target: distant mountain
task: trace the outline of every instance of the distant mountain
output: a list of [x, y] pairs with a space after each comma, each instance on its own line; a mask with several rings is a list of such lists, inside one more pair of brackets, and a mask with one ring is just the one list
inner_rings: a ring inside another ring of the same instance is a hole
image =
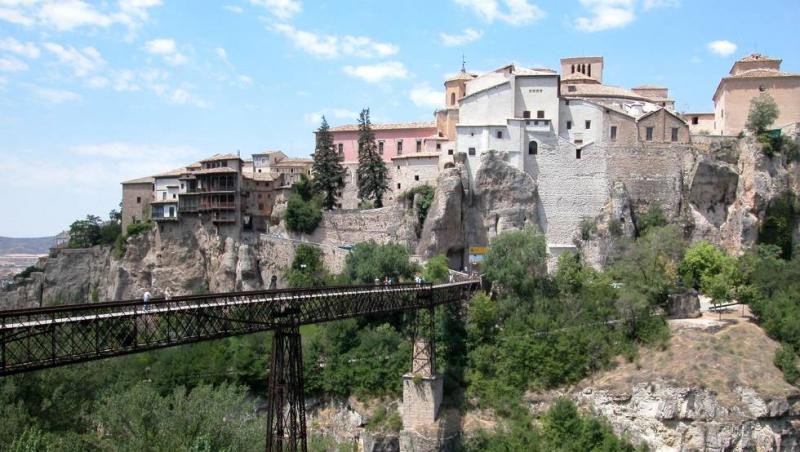
[[55, 245], [56, 238], [54, 235], [49, 237], [27, 238], [20, 238], [0, 237], [0, 255], [13, 254], [48, 254], [49, 248]]

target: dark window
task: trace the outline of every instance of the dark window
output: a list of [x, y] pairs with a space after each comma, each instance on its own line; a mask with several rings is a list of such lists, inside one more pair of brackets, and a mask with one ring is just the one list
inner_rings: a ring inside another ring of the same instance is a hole
[[184, 189], [184, 184], [183, 183], [180, 185], [181, 189]]
[[415, 175], [415, 177], [414, 175], [415, 181], [419, 181], [419, 175]]
[[676, 142], [678, 141], [678, 136], [679, 128], [673, 127], [671, 130], [671, 141]]
[[580, 149], [576, 149], [576, 159], [581, 159], [581, 154], [582, 150], [579, 148]]
[[[173, 193], [172, 196], [173, 199], [176, 199], [177, 195]], [[673, 141], [675, 141], [674, 139]]]
[[528, 154], [531, 155], [537, 155], [538, 153], [538, 143], [535, 141], [530, 141], [528, 147]]
[[450, 103], [451, 105], [455, 105], [456, 99], [456, 95], [455, 93], [451, 93]]
[[653, 137], [654, 127], [646, 127], [646, 140], [648, 141], [652, 141], [653, 139]]
[[571, 66], [571, 73], [574, 73], [575, 71], [575, 66], [573, 63]]
[[222, 161], [221, 164], [222, 167], [226, 167], [228, 166], [228, 162], [226, 161]]
[[537, 110], [537, 118], [540, 119], [544, 119], [545, 115], [545, 112], [543, 110], [539, 110], [538, 112]]
[[476, 153], [476, 149], [474, 147], [470, 147], [468, 150], [468, 154], [471, 156], [474, 156]]
[[697, 116], [693, 116], [695, 117], [692, 117], [692, 124], [694, 125], [698, 125], [699, 123], [699, 118]]
[[380, 155], [383, 155], [384, 151], [384, 143], [383, 141], [379, 141], [378, 144], [378, 150]]
[[612, 140], [616, 140], [617, 134], [617, 126], [611, 126], [610, 129], [610, 139]]
[[574, 139], [574, 144], [579, 145], [583, 144], [583, 140], [581, 139], [576, 139], [575, 141]]
[[526, 119], [531, 117], [530, 115], [530, 111], [524, 111], [523, 114], [523, 118], [527, 118]]
[[397, 141], [397, 153], [398, 155], [402, 154], [403, 148], [403, 144], [402, 140], [398, 140], [400, 141]]
[[767, 89], [763, 86], [765, 85], [759, 85], [758, 89], [759, 89], [760, 92], [763, 92]]
[[416, 143], [416, 152], [421, 152], [422, 148], [422, 140], [417, 140]]
[[436, 146], [436, 150], [441, 150], [441, 143], [437, 143]]
[[588, 74], [586, 75], [591, 76], [591, 63], [588, 67]]
[[141, 202], [141, 197], [139, 197], [137, 196], [136, 200], [137, 204], [140, 204]]
[[591, 122], [590, 120], [586, 120], [585, 123], [585, 129], [587, 129], [587, 130], [591, 128]]
[[571, 130], [572, 126], [572, 121], [567, 121], [566, 126], [567, 130]]
[[397, 187], [398, 190], [401, 189], [401, 184], [399, 183], [398, 182]]
[[573, 85], [568, 85], [568, 92], [574, 92], [576, 91], [576, 87]]
[[570, 101], [569, 100], [565, 100], [565, 105], [570, 105]]
[[338, 145], [338, 150], [339, 154], [343, 154], [343, 145], [344, 144], [340, 143]]
[[259, 203], [258, 205], [258, 209], [261, 210], [265, 209], [264, 208], [262, 203]]
[[503, 132], [499, 130], [496, 132], [496, 136], [498, 139], [502, 139], [503, 137]]
[[448, 149], [448, 155], [452, 155], [454, 154], [454, 150], [452, 149]]

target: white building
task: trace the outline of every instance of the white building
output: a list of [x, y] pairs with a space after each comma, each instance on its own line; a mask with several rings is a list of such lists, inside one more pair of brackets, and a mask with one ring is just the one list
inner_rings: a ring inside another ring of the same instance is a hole
[[154, 176], [154, 185], [153, 198], [151, 202], [151, 219], [158, 221], [178, 221], [178, 195], [185, 192], [185, 188], [181, 190], [181, 184], [179, 177], [186, 169], [180, 169]]

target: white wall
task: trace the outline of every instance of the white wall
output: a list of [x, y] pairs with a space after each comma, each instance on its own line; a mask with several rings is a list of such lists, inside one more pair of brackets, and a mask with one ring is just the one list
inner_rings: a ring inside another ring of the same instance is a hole
[[[604, 108], [600, 106], [577, 99], [568, 99], [569, 105], [566, 104], [567, 100], [561, 100], [560, 136], [572, 143], [577, 139], [582, 139], [584, 145], [593, 142], [598, 142], [602, 141], [603, 133], [606, 126], [604, 119]], [[590, 129], [585, 129], [585, 121], [591, 121]], [[571, 130], [567, 130], [567, 122], [572, 121], [572, 126]]]
[[167, 178], [156, 178], [155, 180], [154, 201], [170, 200], [174, 199], [177, 203], [177, 198], [180, 191], [180, 182], [177, 177], [171, 177]]
[[501, 125], [506, 123], [507, 118], [513, 117], [514, 107], [513, 103], [514, 99], [511, 84], [507, 83], [489, 89], [464, 98], [461, 103], [459, 114], [459, 125]]
[[559, 115], [558, 78], [555, 76], [521, 76], [515, 77], [515, 102], [514, 117], [523, 118], [523, 111], [530, 111], [533, 119], [537, 118], [537, 111], [543, 110], [545, 115], [543, 119], [550, 119], [554, 124], [558, 124]]

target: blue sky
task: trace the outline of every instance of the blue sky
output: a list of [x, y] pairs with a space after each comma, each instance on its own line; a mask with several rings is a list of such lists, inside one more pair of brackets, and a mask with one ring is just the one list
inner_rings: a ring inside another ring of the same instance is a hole
[[710, 111], [712, 91], [735, 59], [753, 51], [784, 58], [783, 70], [800, 73], [800, 37], [792, 31], [800, 20], [800, 2], [793, 0], [762, 0], [757, 4], [736, 0], [451, 0], [426, 1], [312, 0], [0, 0], [0, 201], [4, 207], [0, 223], [2, 236], [37, 236], [57, 233], [75, 219], [90, 213], [104, 215], [120, 202], [120, 181], [179, 166], [215, 152], [241, 151], [242, 155], [266, 149], [282, 149], [295, 156], [308, 156], [313, 148], [312, 132], [323, 113], [333, 125], [353, 121], [361, 107], [370, 106], [374, 121], [432, 120], [432, 112], [443, 99], [442, 80], [460, 67], [462, 52], [471, 71], [487, 71], [509, 62], [558, 68], [559, 57], [602, 54], [605, 58], [605, 83], [626, 86], [648, 83], [667, 85], [679, 111]]

